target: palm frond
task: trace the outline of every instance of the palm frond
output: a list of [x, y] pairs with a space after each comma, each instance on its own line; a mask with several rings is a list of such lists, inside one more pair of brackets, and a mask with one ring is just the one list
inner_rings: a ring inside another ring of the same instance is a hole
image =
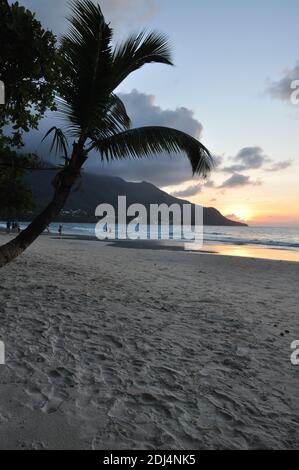
[[[180, 131], [164, 127], [146, 127], [130, 130], [130, 121], [123, 103], [113, 92], [128, 75], [148, 63], [158, 63], [172, 65], [170, 49], [167, 37], [156, 32], [143, 32], [131, 36], [112, 52], [112, 30], [105, 20], [100, 7], [90, 0], [73, 0], [70, 32], [63, 37], [61, 45], [62, 65], [62, 79], [60, 89], [59, 108], [68, 120], [68, 130], [78, 138], [82, 146], [89, 145], [85, 150], [86, 154], [95, 147], [106, 160], [117, 158], [140, 158], [163, 153], [173, 154], [186, 153], [191, 163], [193, 172], [206, 176], [213, 166], [213, 159], [208, 150], [197, 140]], [[53, 128], [49, 133], [54, 132], [53, 148], [66, 150], [60, 130]]]
[[127, 113], [126, 108], [122, 100], [116, 95], [112, 93], [109, 98], [109, 99], [107, 103], [107, 113], [109, 117], [110, 115], [121, 130], [128, 130], [131, 126], [131, 120]]
[[154, 126], [148, 126], [129, 130], [101, 140], [95, 140], [93, 146], [101, 154], [102, 158], [108, 160], [128, 158], [142, 158], [160, 154], [164, 152], [170, 155], [174, 154], [185, 153], [189, 159], [192, 167], [193, 174], [197, 173], [204, 177], [206, 177], [213, 167], [213, 159], [207, 148], [196, 139], [183, 132], [171, 128]]
[[94, 127], [92, 132], [88, 135], [91, 140], [100, 140], [104, 138], [109, 137], [124, 131], [130, 129], [131, 125], [131, 121], [128, 115], [124, 104], [120, 98], [117, 95], [111, 94], [104, 109], [103, 116], [98, 119], [98, 123]]
[[[69, 19], [70, 23], [70, 31], [61, 39], [61, 60], [62, 78], [59, 91], [58, 109], [67, 120], [69, 125], [68, 130], [73, 134], [87, 136], [101, 129], [102, 134], [107, 136], [108, 124], [111, 124], [111, 134], [127, 129], [129, 125], [129, 120], [123, 106], [114, 98], [113, 111], [111, 102], [114, 96], [114, 91], [123, 80], [132, 72], [146, 64], [154, 62], [172, 65], [170, 50], [166, 36], [155, 32], [143, 32], [131, 36], [112, 52], [112, 30], [105, 20], [99, 5], [90, 0], [74, 0], [71, 2], [72, 8], [72, 15]], [[107, 106], [110, 110], [107, 115]]]
[[50, 152], [52, 152], [55, 148], [55, 153], [58, 154], [62, 155], [65, 160], [69, 159], [68, 158], [68, 142], [66, 137], [61, 129], [54, 126], [50, 129], [49, 129], [42, 140], [42, 142], [51, 134], [53, 134], [52, 143], [51, 142]]
[[167, 36], [153, 31], [148, 33], [144, 31], [136, 35], [132, 35], [115, 49], [112, 59], [113, 77], [113, 85], [115, 89], [128, 75], [137, 70], [146, 64], [153, 63], [159, 63], [168, 65], [172, 65], [171, 54]]
[[67, 104], [62, 110], [75, 128], [85, 131], [93, 127], [107, 102], [108, 92], [110, 81], [111, 59], [112, 55], [111, 48], [112, 29], [106, 23], [99, 5], [95, 5], [91, 0], [76, 0], [71, 3], [72, 7], [72, 15], [69, 19], [71, 25], [69, 33], [62, 38], [61, 45], [63, 79], [59, 89], [61, 100]]

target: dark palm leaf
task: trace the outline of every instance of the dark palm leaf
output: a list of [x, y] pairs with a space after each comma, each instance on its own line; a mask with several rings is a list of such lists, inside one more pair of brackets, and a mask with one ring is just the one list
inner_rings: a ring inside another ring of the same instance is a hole
[[121, 99], [116, 95], [115, 94], [111, 94], [108, 100], [106, 112], [107, 112], [108, 116], [112, 116], [115, 121], [115, 122], [121, 130], [127, 130], [131, 127], [131, 122], [130, 118], [127, 113], [125, 106]]
[[182, 132], [167, 128], [155, 127], [146, 127], [130, 130], [130, 121], [123, 102], [113, 93], [117, 86], [131, 73], [146, 64], [154, 62], [172, 65], [169, 45], [166, 36], [153, 32], [143, 32], [131, 36], [113, 51], [111, 46], [112, 30], [106, 23], [100, 8], [90, 0], [77, 0], [72, 2], [73, 12], [70, 33], [62, 38], [63, 77], [59, 102], [61, 110], [69, 121], [68, 130], [77, 137], [82, 145], [89, 145], [84, 150], [86, 154], [95, 147], [103, 157], [108, 159], [129, 157], [134, 158], [156, 155], [165, 152], [169, 154], [186, 153], [192, 165], [193, 173], [207, 174], [212, 167], [212, 158], [208, 150], [197, 140]]
[[193, 174], [197, 173], [205, 177], [213, 167], [213, 159], [209, 151], [196, 139], [181, 131], [165, 127], [159, 127], [153, 126], [151, 127], [143, 127], [126, 131], [105, 139], [95, 141], [93, 146], [102, 156], [108, 160], [128, 158], [141, 158], [160, 154], [163, 152], [170, 154], [186, 153], [192, 166]]
[[102, 118], [98, 119], [98, 123], [93, 130], [89, 135], [90, 139], [100, 140], [106, 137], [109, 137], [123, 131], [128, 130], [131, 126], [131, 121], [127, 113], [123, 102], [117, 95], [111, 94], [107, 102]]
[[137, 70], [146, 64], [153, 63], [159, 63], [169, 65], [173, 65], [171, 59], [171, 53], [167, 36], [156, 32], [151, 32], [147, 33], [143, 31], [137, 35], [132, 35], [114, 51], [112, 60], [113, 62], [113, 85], [115, 89], [128, 75]]
[[41, 142], [43, 142], [49, 135], [53, 133], [53, 137], [50, 149], [50, 153], [51, 152], [55, 149], [55, 153], [63, 155], [63, 157], [66, 161], [68, 158], [68, 143], [66, 138], [62, 130], [54, 126], [45, 134], [45, 135]]
[[60, 108], [70, 121], [73, 128], [88, 132], [98, 121], [102, 114], [110, 94], [108, 90], [111, 82], [111, 60], [112, 56], [111, 47], [112, 29], [106, 24], [99, 5], [95, 5], [91, 0], [72, 1], [73, 16], [69, 20], [71, 24], [70, 32], [62, 38], [61, 45], [63, 78], [60, 88]]

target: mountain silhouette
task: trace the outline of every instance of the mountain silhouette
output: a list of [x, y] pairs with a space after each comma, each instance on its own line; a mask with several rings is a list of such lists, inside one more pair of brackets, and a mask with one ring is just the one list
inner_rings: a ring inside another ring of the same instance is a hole
[[[152, 184], [147, 182], [142, 182], [138, 183], [125, 181], [122, 178], [88, 173], [84, 173], [78, 182], [75, 190], [73, 190], [64, 208], [64, 215], [59, 217], [66, 220], [66, 212], [81, 212], [80, 218], [82, 222], [87, 221], [94, 217], [95, 209], [99, 204], [104, 203], [110, 204], [117, 209], [118, 196], [127, 196], [127, 206], [136, 203], [141, 204], [148, 208], [150, 204], [165, 204], [170, 205], [176, 203], [180, 205], [187, 204], [191, 204], [189, 202], [175, 197], [161, 190]], [[32, 190], [36, 197], [37, 206], [35, 212], [37, 212], [45, 207], [50, 200], [53, 189], [51, 182], [56, 172], [49, 170], [29, 172], [25, 177], [25, 182]], [[216, 209], [212, 207], [204, 208], [203, 215], [205, 225], [242, 226], [247, 225], [229, 219], [225, 217]]]

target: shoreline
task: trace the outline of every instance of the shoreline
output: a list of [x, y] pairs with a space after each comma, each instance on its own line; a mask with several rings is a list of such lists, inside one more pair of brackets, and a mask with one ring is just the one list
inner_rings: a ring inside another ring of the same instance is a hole
[[[100, 240], [91, 235], [67, 234], [59, 235], [55, 233], [44, 233], [40, 236], [54, 239], [89, 241], [105, 243], [116, 247], [132, 249], [170, 251], [175, 251], [222, 256], [230, 256], [234, 257], [269, 260], [285, 262], [299, 262], [299, 250], [288, 248], [277, 247], [273, 246], [269, 247], [265, 245], [254, 245], [239, 243], [221, 243], [209, 241], [205, 243], [200, 247], [196, 247], [196, 243], [190, 243], [181, 241], [167, 240], [168, 241], [160, 240]], [[0, 230], [0, 235], [10, 237], [18, 235], [16, 234], [8, 234]]]

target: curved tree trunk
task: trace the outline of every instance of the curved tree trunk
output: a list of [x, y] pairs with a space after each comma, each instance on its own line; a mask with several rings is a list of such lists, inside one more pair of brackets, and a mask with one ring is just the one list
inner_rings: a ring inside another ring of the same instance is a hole
[[57, 174], [53, 182], [55, 189], [54, 195], [52, 200], [46, 208], [31, 222], [29, 226], [14, 239], [4, 245], [0, 246], [0, 268], [7, 264], [21, 254], [28, 246], [32, 244], [35, 240], [46, 228], [62, 210], [69, 195], [72, 187], [78, 176], [81, 165], [76, 165], [74, 169], [68, 168], [63, 170]]

